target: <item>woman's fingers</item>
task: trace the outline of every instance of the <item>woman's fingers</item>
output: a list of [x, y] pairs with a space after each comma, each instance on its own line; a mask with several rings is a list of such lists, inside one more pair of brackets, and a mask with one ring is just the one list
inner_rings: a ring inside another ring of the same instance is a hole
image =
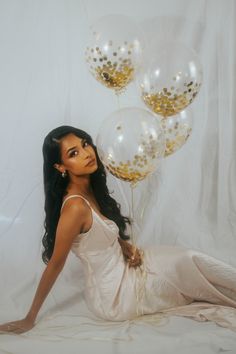
[[33, 322], [27, 319], [24, 319], [22, 320], [11, 322], [6, 323], [2, 325], [0, 325], [0, 333], [2, 334], [11, 333], [18, 334], [23, 333], [33, 328], [34, 324]]
[[15, 329], [15, 325], [14, 327], [13, 323], [9, 322], [10, 323], [5, 323], [7, 324], [0, 325], [0, 330], [1, 334], [3, 331], [4, 333], [9, 332], [13, 332]]
[[125, 261], [128, 263], [129, 267], [137, 267], [142, 265], [142, 256], [140, 251], [136, 246], [126, 242], [125, 244], [123, 241], [119, 241], [121, 245], [122, 250]]
[[137, 267], [142, 265], [142, 259], [140, 251], [136, 248], [135, 253], [133, 253], [133, 255], [128, 259], [129, 267]]

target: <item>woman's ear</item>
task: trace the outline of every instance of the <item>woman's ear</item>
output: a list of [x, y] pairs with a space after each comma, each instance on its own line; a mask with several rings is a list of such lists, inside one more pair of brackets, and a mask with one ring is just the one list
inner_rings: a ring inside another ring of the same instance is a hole
[[52, 166], [56, 169], [61, 173], [63, 172], [63, 168], [60, 166], [62, 165], [60, 165], [56, 163]]

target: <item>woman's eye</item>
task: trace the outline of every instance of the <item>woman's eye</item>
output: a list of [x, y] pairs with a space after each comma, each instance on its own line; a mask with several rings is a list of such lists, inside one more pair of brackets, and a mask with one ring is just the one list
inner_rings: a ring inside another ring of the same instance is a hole
[[86, 141], [85, 140], [83, 146], [88, 146], [90, 144]]
[[77, 155], [78, 155], [78, 151], [75, 150], [71, 152], [69, 156], [72, 157], [73, 157]]

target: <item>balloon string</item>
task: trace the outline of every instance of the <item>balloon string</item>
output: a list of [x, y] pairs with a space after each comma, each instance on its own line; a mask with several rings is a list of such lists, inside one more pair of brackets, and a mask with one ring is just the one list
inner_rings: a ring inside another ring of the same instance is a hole
[[120, 106], [120, 98], [119, 94], [116, 94], [117, 100], [118, 109], [122, 108]]
[[[136, 312], [137, 316], [142, 315], [144, 314], [143, 301], [143, 299], [145, 295], [147, 274], [144, 263], [144, 254], [143, 252], [140, 248], [139, 250], [142, 260], [142, 264], [136, 269], [136, 273], [137, 275], [135, 280], [135, 284], [136, 306]], [[132, 243], [135, 248], [135, 253], [136, 251], [137, 245], [133, 227], [134, 213], [134, 189], [135, 185], [130, 184], [131, 192], [131, 205], [130, 209], [131, 229], [131, 237]]]
[[131, 238], [133, 246], [135, 246], [136, 248], [136, 244], [135, 240], [133, 227], [134, 215], [134, 198], [133, 187], [134, 186], [130, 185], [131, 191], [131, 207], [130, 211], [131, 227]]

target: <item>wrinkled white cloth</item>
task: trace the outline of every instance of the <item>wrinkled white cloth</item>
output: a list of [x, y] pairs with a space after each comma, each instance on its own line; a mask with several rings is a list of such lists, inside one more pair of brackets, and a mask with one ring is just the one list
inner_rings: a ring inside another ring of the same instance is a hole
[[99, 317], [114, 321], [120, 321], [134, 318], [141, 315], [160, 312], [174, 315], [190, 317], [199, 321], [208, 320], [213, 321], [218, 324], [236, 331], [236, 269], [221, 261], [198, 251], [177, 246], [168, 246], [162, 245], [142, 250], [144, 255], [142, 268], [130, 268], [124, 260], [121, 248], [118, 241], [118, 227], [113, 221], [101, 218], [90, 205], [86, 199], [79, 195], [73, 195], [66, 198], [62, 206], [70, 198], [79, 197], [84, 199], [91, 209], [93, 222], [89, 231], [77, 236], [73, 243], [72, 248], [73, 253], [81, 259], [85, 275], [85, 297], [88, 307]]

